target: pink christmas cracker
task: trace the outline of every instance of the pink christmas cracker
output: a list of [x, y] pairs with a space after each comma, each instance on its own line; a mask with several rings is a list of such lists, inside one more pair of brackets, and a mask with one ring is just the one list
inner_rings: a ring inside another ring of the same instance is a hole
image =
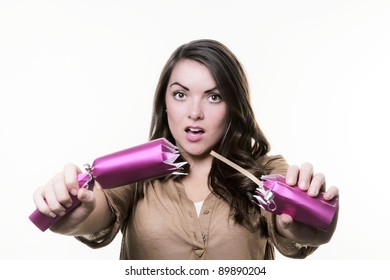
[[299, 189], [298, 186], [290, 186], [285, 181], [285, 177], [277, 174], [271, 174], [273, 175], [262, 176], [263, 184], [263, 188], [257, 188], [255, 197], [260, 207], [261, 206], [266, 210], [279, 215], [282, 214], [288, 214], [295, 220], [312, 226], [322, 230], [326, 231], [331, 223], [339, 206], [338, 198], [330, 200], [325, 200], [322, 193], [315, 197], [311, 197], [306, 192]]
[[333, 220], [339, 206], [339, 201], [337, 197], [331, 200], [325, 200], [322, 193], [315, 197], [311, 197], [306, 192], [299, 189], [298, 186], [291, 186], [286, 184], [284, 176], [275, 174], [262, 176], [260, 180], [246, 170], [222, 156], [212, 151], [211, 155], [224, 162], [244, 174], [258, 185], [258, 187], [253, 195], [254, 202], [259, 206], [267, 211], [280, 215], [281, 214], [288, 214], [295, 220], [309, 225], [315, 227], [324, 231], [328, 230], [330, 225]]
[[[176, 147], [165, 138], [159, 138], [137, 146], [120, 151], [100, 157], [94, 160], [92, 166], [86, 165], [86, 173], [82, 173], [78, 175], [78, 182], [80, 187], [92, 189], [96, 180], [103, 189], [109, 189], [137, 182], [169, 175], [185, 175], [182, 171], [181, 167], [188, 163], [184, 162], [174, 163], [180, 155]], [[54, 218], [43, 215], [37, 208], [28, 218], [43, 232], [63, 217], [58, 215]], [[66, 209], [66, 214], [81, 204], [76, 196], [71, 196], [73, 201], [72, 206]]]

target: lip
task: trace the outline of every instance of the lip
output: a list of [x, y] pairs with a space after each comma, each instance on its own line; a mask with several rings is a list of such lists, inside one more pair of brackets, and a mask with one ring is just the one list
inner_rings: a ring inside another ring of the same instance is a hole
[[202, 139], [205, 132], [205, 131], [202, 127], [196, 126], [187, 126], [184, 130], [186, 135], [186, 139], [191, 142], [194, 142], [199, 141]]

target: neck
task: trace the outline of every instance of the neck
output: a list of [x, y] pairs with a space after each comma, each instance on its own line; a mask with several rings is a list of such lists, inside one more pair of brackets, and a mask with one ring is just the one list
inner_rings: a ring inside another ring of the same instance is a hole
[[186, 159], [190, 165], [190, 168], [187, 176], [182, 177], [181, 182], [184, 186], [187, 197], [194, 202], [199, 201], [205, 200], [208, 195], [209, 195], [210, 191], [208, 184], [208, 178], [210, 171], [213, 158], [210, 154], [206, 157], [187, 157]]
[[204, 156], [195, 157], [186, 155], [185, 159], [186, 159], [190, 166], [189, 173], [186, 177], [194, 178], [195, 177], [199, 178], [204, 177], [202, 178], [207, 178], [210, 172], [213, 158], [210, 154], [208, 154]]

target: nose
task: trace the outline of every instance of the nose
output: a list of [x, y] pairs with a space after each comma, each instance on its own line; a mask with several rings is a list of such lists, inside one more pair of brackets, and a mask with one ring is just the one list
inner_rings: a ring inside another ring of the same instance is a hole
[[189, 119], [196, 120], [203, 120], [204, 118], [204, 112], [202, 106], [201, 101], [193, 101], [189, 109], [188, 116]]

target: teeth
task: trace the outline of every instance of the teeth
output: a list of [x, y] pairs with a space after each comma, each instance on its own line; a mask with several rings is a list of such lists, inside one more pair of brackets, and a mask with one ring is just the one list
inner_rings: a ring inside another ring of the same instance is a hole
[[200, 132], [201, 130], [202, 129], [193, 128], [189, 128], [189, 131], [192, 132]]

